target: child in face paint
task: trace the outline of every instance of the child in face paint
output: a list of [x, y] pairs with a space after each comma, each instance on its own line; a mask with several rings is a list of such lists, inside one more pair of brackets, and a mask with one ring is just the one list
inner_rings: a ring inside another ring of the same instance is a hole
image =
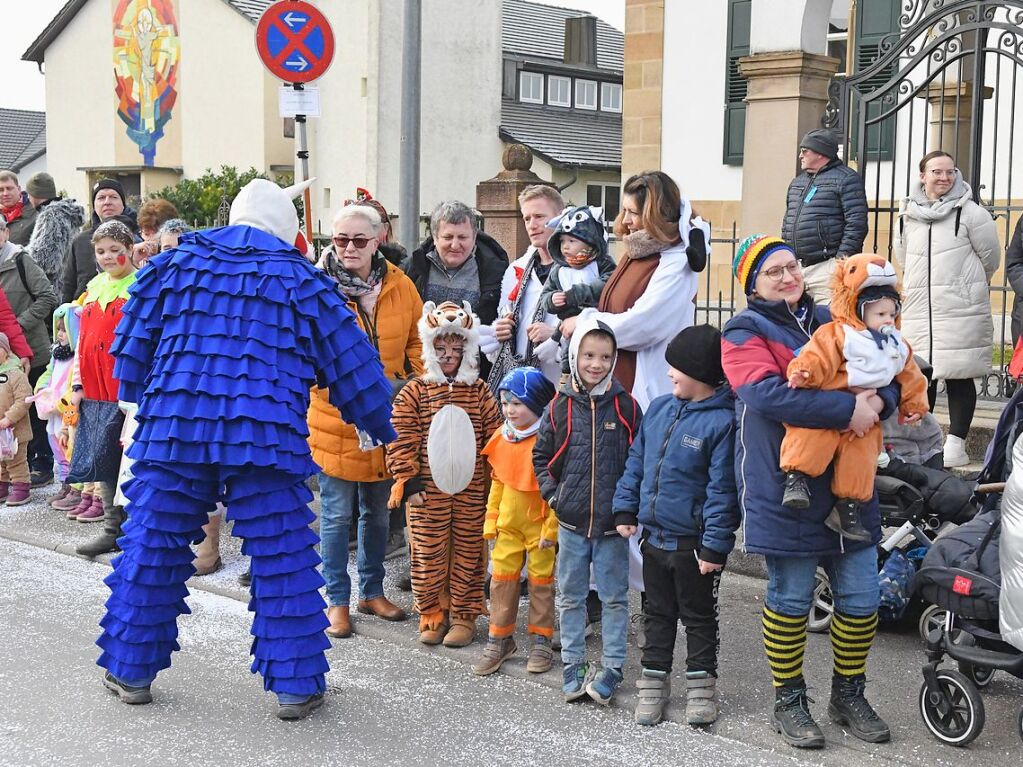
[[[128, 297], [128, 290], [135, 280], [135, 268], [130, 258], [134, 240], [131, 231], [119, 221], [109, 221], [96, 228], [92, 239], [97, 265], [101, 271], [88, 284], [85, 292], [77, 301], [81, 306], [81, 320], [75, 360], [71, 375], [71, 414], [65, 420], [73, 424], [80, 418], [79, 408], [83, 399], [118, 402], [119, 382], [114, 376], [114, 358], [111, 352], [117, 326], [122, 316], [122, 308]], [[109, 544], [100, 551], [90, 544], [85, 544], [91, 554], [115, 550], [115, 534], [119, 535], [120, 511], [114, 509], [115, 482], [95, 482], [91, 519], [104, 519], [104, 528], [99, 539]], [[121, 453], [121, 443], [115, 438], [107, 445], [100, 446], [97, 450]], [[79, 430], [101, 426], [78, 422]]]

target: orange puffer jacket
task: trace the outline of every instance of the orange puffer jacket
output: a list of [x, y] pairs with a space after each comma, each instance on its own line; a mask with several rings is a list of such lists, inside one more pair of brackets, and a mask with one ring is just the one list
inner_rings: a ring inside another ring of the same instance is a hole
[[[386, 376], [391, 379], [411, 378], [422, 373], [421, 344], [417, 324], [422, 314], [422, 301], [412, 281], [397, 267], [389, 263], [372, 317], [368, 316], [354, 300], [348, 302], [348, 306], [357, 317], [360, 325], [379, 352]], [[308, 417], [310, 435], [309, 442], [313, 458], [326, 474], [333, 477], [356, 482], [380, 481], [391, 477], [386, 470], [383, 447], [363, 453], [354, 427], [342, 421], [338, 410], [329, 403], [326, 390], [313, 389]]]

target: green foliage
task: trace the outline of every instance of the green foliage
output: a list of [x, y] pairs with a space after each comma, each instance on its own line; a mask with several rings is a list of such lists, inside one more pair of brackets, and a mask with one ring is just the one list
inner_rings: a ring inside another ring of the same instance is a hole
[[[229, 204], [246, 184], [256, 178], [270, 179], [266, 174], [251, 168], [240, 174], [236, 168], [228, 166], [222, 166], [216, 174], [209, 168], [197, 179], [183, 179], [177, 185], [166, 187], [151, 194], [148, 198], [164, 198], [175, 205], [181, 218], [200, 227], [216, 225], [219, 208], [224, 200]], [[293, 181], [291, 175], [279, 174], [277, 182], [283, 186], [290, 185]], [[302, 213], [302, 200], [296, 200], [296, 207], [301, 219]]]

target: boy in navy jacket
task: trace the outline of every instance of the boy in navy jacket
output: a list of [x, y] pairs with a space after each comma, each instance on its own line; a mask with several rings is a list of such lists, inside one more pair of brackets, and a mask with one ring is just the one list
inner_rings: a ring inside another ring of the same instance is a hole
[[644, 615], [646, 637], [635, 717], [638, 724], [655, 725], [661, 720], [670, 692], [670, 678], [678, 620], [685, 624], [687, 641], [687, 721], [693, 725], [711, 724], [717, 717], [718, 585], [740, 519], [734, 472], [734, 395], [725, 383], [721, 362], [721, 336], [717, 329], [706, 325], [684, 329], [669, 344], [665, 353], [673, 385], [672, 394], [655, 398], [642, 422], [614, 497], [615, 524], [623, 538], [636, 534], [638, 524], [642, 526], [643, 577], [646, 588]]

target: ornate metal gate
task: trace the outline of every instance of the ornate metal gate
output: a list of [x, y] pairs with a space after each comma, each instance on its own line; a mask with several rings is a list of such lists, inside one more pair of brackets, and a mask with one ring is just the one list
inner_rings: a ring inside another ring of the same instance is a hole
[[[830, 99], [823, 123], [844, 138], [845, 160], [858, 169], [866, 185], [871, 229], [865, 248], [891, 256], [900, 200], [908, 195], [919, 179], [918, 160], [930, 150], [943, 149], [953, 155], [976, 200], [991, 212], [1007, 244], [1023, 205], [1019, 175], [1023, 173], [1023, 150], [1017, 150], [1018, 133], [1023, 131], [1023, 60], [1023, 0], [889, 0], [898, 4], [897, 30], [879, 39], [868, 55], [874, 61], [850, 76], [837, 76], [830, 85]], [[999, 351], [1012, 343], [1008, 319], [1013, 295], [1002, 270], [997, 273], [992, 289], [992, 311], [995, 317], [995, 348]], [[983, 383], [981, 396], [1004, 397], [1010, 385], [1003, 372], [1009, 357], [996, 352], [992, 372]]]

